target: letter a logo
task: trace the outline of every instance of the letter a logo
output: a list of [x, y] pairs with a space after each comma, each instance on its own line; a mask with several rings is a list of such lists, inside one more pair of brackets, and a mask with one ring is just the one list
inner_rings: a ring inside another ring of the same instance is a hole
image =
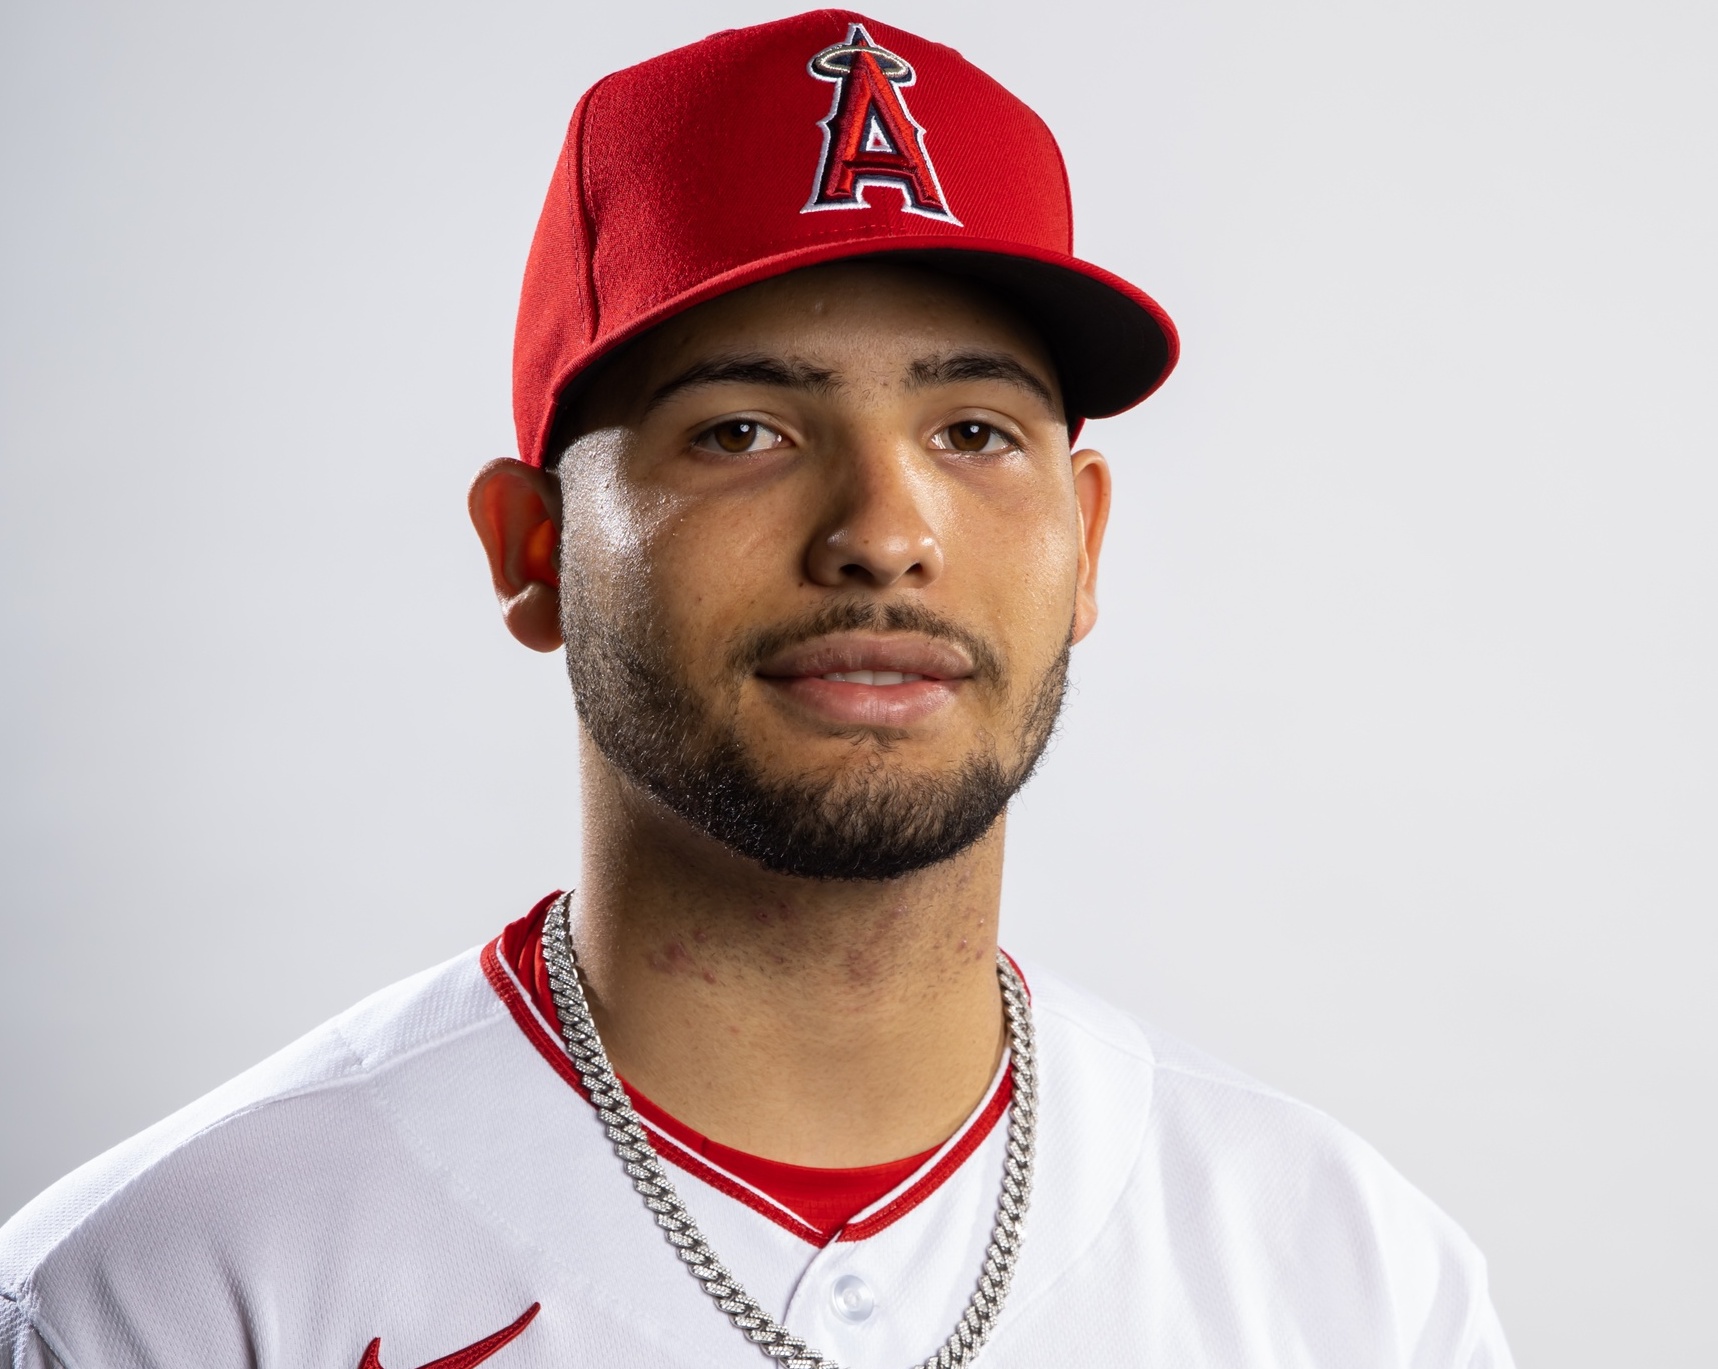
[[886, 186], [900, 191], [905, 211], [958, 224], [947, 207], [924, 141], [924, 132], [906, 109], [902, 88], [915, 80], [912, 66], [901, 57], [875, 45], [862, 25], [853, 24], [845, 42], [820, 51], [807, 65], [812, 76], [837, 86], [829, 115], [820, 123], [824, 134], [823, 150], [812, 195], [802, 212], [866, 208], [865, 188]]

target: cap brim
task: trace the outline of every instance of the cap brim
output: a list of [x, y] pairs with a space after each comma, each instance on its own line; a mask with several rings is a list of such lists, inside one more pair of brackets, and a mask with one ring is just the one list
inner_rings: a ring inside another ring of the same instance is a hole
[[962, 239], [954, 246], [948, 236], [925, 234], [854, 238], [817, 244], [747, 263], [655, 306], [591, 345], [571, 363], [554, 387], [555, 399], [541, 421], [535, 451], [541, 462], [556, 410], [577, 393], [594, 365], [623, 345], [689, 308], [746, 286], [810, 266], [837, 261], [884, 256], [979, 281], [1009, 299], [1044, 338], [1058, 366], [1069, 417], [1074, 420], [1112, 416], [1142, 401], [1163, 384], [1180, 354], [1177, 331], [1166, 312], [1146, 294], [1115, 275], [1072, 256], [1003, 241]]
[[1122, 412], [1146, 398], [1164, 382], [1179, 357], [1178, 335], [1168, 315], [1149, 296], [1100, 268], [1071, 257], [1058, 260], [971, 250], [969, 248], [896, 251], [890, 255], [984, 283], [1009, 299], [1043, 336], [1057, 362], [1070, 417], [1101, 418]]

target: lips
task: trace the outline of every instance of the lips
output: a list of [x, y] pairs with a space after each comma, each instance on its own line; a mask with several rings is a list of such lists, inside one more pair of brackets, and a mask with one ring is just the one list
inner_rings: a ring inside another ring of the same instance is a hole
[[892, 686], [924, 680], [924, 675], [888, 670], [855, 670], [826, 673], [819, 678], [832, 682], [862, 684], [876, 686]]
[[954, 643], [913, 634], [839, 634], [820, 637], [782, 650], [762, 663], [756, 673], [766, 686], [796, 709], [828, 724], [904, 729], [929, 718], [951, 705], [974, 670], [969, 656]]
[[950, 681], [968, 678], [974, 672], [971, 660], [961, 648], [951, 642], [912, 634], [840, 634], [820, 637], [782, 650], [761, 664], [756, 673], [770, 679], [850, 677], [845, 682], [878, 687], [895, 687], [918, 680]]

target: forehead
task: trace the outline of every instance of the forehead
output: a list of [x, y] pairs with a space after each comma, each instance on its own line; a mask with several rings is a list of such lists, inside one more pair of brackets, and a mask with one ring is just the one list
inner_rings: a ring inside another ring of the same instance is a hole
[[845, 375], [873, 372], [878, 379], [902, 375], [913, 359], [973, 347], [1006, 353], [1041, 375], [1054, 391], [1058, 378], [1053, 359], [1039, 334], [1004, 300], [978, 284], [936, 270], [877, 262], [855, 262], [810, 267], [748, 286], [698, 306], [662, 324], [615, 356], [591, 382], [591, 406], [606, 410], [639, 402], [661, 380], [704, 359], [726, 353], [793, 355]]

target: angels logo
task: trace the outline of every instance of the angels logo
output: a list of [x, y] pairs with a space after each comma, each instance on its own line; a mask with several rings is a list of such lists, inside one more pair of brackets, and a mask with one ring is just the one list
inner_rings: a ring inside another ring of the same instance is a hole
[[825, 137], [813, 195], [802, 211], [867, 208], [866, 187], [886, 186], [900, 191], [906, 211], [958, 224], [948, 208], [924, 142], [924, 130], [913, 120], [904, 102], [903, 87], [914, 83], [914, 69], [905, 59], [876, 45], [861, 24], [853, 24], [845, 42], [823, 49], [807, 65], [812, 76], [836, 84], [831, 113], [820, 123]]

